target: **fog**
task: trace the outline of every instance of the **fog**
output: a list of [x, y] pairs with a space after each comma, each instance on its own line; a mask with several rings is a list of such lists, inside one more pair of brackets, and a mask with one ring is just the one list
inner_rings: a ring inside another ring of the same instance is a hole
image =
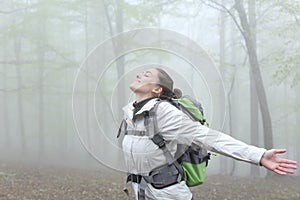
[[[120, 144], [122, 140], [116, 138], [122, 118], [122, 107], [135, 100], [134, 94], [129, 90], [129, 85], [137, 73], [154, 66], [160, 66], [167, 70], [174, 79], [175, 86], [181, 89], [184, 94], [193, 96], [202, 103], [210, 127], [224, 132], [247, 143], [266, 148], [285, 148], [289, 151], [283, 156], [295, 160], [300, 160], [300, 46], [299, 1], [244, 1], [241, 5], [246, 14], [245, 23], [233, 1], [144, 1], [140, 0], [94, 1], [18, 0], [20, 1], [0, 1], [0, 41], [1, 45], [0, 56], [0, 162], [28, 162], [73, 167], [101, 169], [105, 168], [125, 172]], [[208, 170], [210, 174], [227, 174], [243, 176], [256, 175], [265, 176], [267, 170], [217, 155], [212, 157]]]

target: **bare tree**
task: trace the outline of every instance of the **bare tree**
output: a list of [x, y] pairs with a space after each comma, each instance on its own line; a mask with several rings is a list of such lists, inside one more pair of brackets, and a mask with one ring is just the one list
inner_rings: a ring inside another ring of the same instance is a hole
[[[110, 14], [108, 10], [109, 4], [105, 3], [104, 5], [104, 9], [106, 18], [108, 25], [110, 35], [112, 38], [115, 34], [123, 32], [124, 24], [123, 25], [124, 6], [124, 2], [123, 0], [119, 0], [114, 6], [115, 6], [115, 13], [113, 13], [114, 19], [110, 16]], [[125, 60], [123, 56], [121, 56], [116, 60], [117, 76], [118, 87], [117, 88], [117, 106], [116, 104], [117, 110], [117, 115], [121, 117], [122, 107], [124, 106], [125, 102], [125, 84], [124, 79], [121, 78], [123, 75], [125, 71]], [[113, 44], [115, 55], [118, 51], [117, 48], [119, 49], [123, 49], [123, 45], [121, 41], [121, 43], [115, 43], [115, 40], [113, 40]], [[123, 158], [123, 154], [118, 154], [116, 159], [120, 160]], [[118, 140], [119, 144], [120, 147], [121, 145], [122, 140]], [[115, 28], [113, 25], [114, 21], [115, 23]]]
[[[210, 4], [203, 0], [202, 2], [216, 9], [222, 10], [230, 15], [237, 27], [241, 33], [244, 39], [248, 54], [249, 61], [250, 65], [250, 72], [252, 75], [258, 99], [260, 109], [263, 123], [264, 137], [264, 144], [265, 148], [269, 149], [273, 148], [273, 135], [271, 119], [267, 101], [267, 99], [262, 77], [258, 60], [256, 47], [254, 38], [253, 38], [251, 29], [247, 15], [243, 4], [243, 0], [235, 0], [235, 3], [230, 10], [225, 6], [213, 0], [209, 0]], [[234, 15], [233, 9], [237, 11], [239, 18]], [[238, 22], [238, 18], [240, 22]]]
[[[120, 81], [118, 88], [118, 111], [121, 111], [121, 109], [126, 101], [125, 100], [123, 97], [125, 97], [125, 86], [124, 79], [121, 79], [125, 71], [125, 61], [124, 56], [122, 56], [116, 61], [118, 77], [118, 81]], [[123, 9], [123, 0], [118, 0], [120, 1], [117, 1], [116, 24], [116, 32], [119, 33], [123, 32], [124, 30], [123, 17], [124, 13]], [[117, 45], [119, 46], [117, 47], [123, 49], [122, 45], [124, 45], [121, 43]]]
[[[296, 115], [296, 130], [300, 130], [300, 104], [299, 105], [300, 99], [300, 85], [298, 85], [296, 91], [295, 89], [296, 93], [296, 100], [298, 104], [297, 106], [298, 106], [297, 112]], [[297, 145], [296, 149], [297, 151], [296, 156], [296, 160], [300, 160], [300, 134], [296, 134], [297, 136], [296, 140], [298, 145]]]
[[250, 68], [254, 81], [260, 107], [263, 122], [264, 136], [264, 144], [265, 148], [269, 149], [273, 148], [273, 135], [271, 119], [267, 101], [267, 99], [262, 78], [258, 60], [255, 41], [252, 35], [252, 33], [243, 4], [243, 0], [235, 0], [236, 4], [235, 3], [235, 8], [238, 12], [241, 24], [242, 35], [243, 35], [248, 52], [249, 60], [250, 64]]
[[[21, 58], [22, 42], [22, 38], [21, 33], [17, 30], [15, 30], [15, 34], [13, 40], [13, 50], [15, 57], [15, 62], [14, 64], [16, 68], [17, 80], [17, 89], [18, 87], [17, 94], [17, 103], [18, 117], [19, 127], [20, 141], [22, 150], [22, 154], [26, 152], [26, 139], [25, 134], [24, 119], [23, 115], [24, 116], [23, 102], [22, 85], [22, 81], [21, 64]], [[15, 27], [17, 23], [17, 18], [14, 16], [12, 19], [12, 23]], [[17, 8], [14, 8], [15, 12], [20, 11], [22, 11], [22, 9], [18, 10]], [[11, 6], [15, 7], [15, 4]]]
[[[108, 25], [110, 35], [112, 38], [115, 34], [123, 32], [124, 26], [123, 22], [124, 8], [124, 2], [123, 0], [119, 0], [114, 4], [115, 8], [115, 12], [111, 15], [108, 10], [109, 5], [108, 3], [104, 3], [104, 9], [106, 18]], [[123, 56], [121, 56], [116, 60], [117, 76], [119, 82], [120, 80], [117, 90], [118, 98], [116, 107], [117, 107], [118, 112], [121, 112], [121, 108], [125, 103], [124, 95], [125, 97], [125, 85], [123, 79], [121, 79], [125, 71], [125, 60]], [[121, 43], [116, 44], [114, 39], [113, 42], [114, 51], [117, 55], [118, 49], [123, 49], [123, 44]], [[119, 116], [122, 113], [118, 113]], [[115, 24], [115, 26], [112, 25]]]
[[[230, 33], [231, 46], [230, 44], [231, 52], [230, 51], [231, 59], [230, 63], [231, 67], [231, 81], [229, 89], [227, 93], [228, 105], [228, 111], [229, 117], [228, 121], [229, 127], [229, 133], [232, 137], [234, 133], [234, 126], [233, 115], [234, 117], [233, 108], [232, 110], [233, 106], [232, 98], [234, 98], [234, 96], [232, 96], [232, 94], [234, 90], [234, 86], [236, 81], [236, 77], [237, 67], [235, 63], [236, 63], [237, 49], [235, 43], [235, 35], [236, 31], [234, 30], [234, 26], [232, 23], [230, 27], [231, 35]], [[236, 161], [232, 160], [232, 167], [229, 173], [231, 175], [233, 175], [236, 168]], [[245, 64], [245, 60], [243, 63], [243, 67]]]
[[45, 57], [46, 29], [46, 20], [45, 11], [42, 6], [39, 11], [41, 13], [37, 21], [37, 32], [40, 37], [40, 38], [37, 43], [37, 59], [39, 64], [38, 71], [38, 103], [38, 121], [39, 119], [38, 128], [38, 150], [39, 156], [41, 159], [45, 152], [45, 102], [44, 104], [45, 96], [44, 80], [45, 68]]
[[[249, 72], [250, 82], [250, 129], [251, 143], [254, 145], [258, 146], [259, 144], [259, 120], [258, 122], [259, 117], [259, 113], [257, 93], [255, 86], [255, 83], [253, 75], [250, 70]], [[248, 0], [249, 26], [250, 26], [251, 36], [253, 40], [255, 51], [257, 51], [256, 32], [256, 5], [255, 7], [256, 1], [254, 0]], [[251, 165], [251, 172], [250, 172], [252, 176], [259, 176], [259, 169], [255, 166]]]
[[[25, 130], [24, 125], [23, 110], [23, 99], [22, 90], [18, 90], [17, 96], [18, 110], [19, 119], [20, 131], [20, 136], [22, 149], [23, 153], [26, 151], [26, 145]], [[22, 86], [22, 80], [21, 67], [21, 63], [19, 62], [21, 53], [21, 38], [19, 34], [17, 34], [14, 39], [14, 50], [17, 63], [16, 64], [17, 80], [17, 84], [18, 88], [21, 88]]]
[[[90, 115], [90, 104], [89, 106], [90, 100], [90, 82], [89, 84], [90, 79], [88, 77], [85, 82], [85, 93], [86, 91], [85, 101], [86, 105], [85, 106], [85, 117], [86, 123], [85, 121], [86, 127], [85, 127], [87, 139], [87, 144], [91, 144], [90, 133], [90, 120], [91, 122]], [[83, 27], [84, 25], [85, 43], [85, 57], [89, 56], [88, 55], [89, 49], [89, 40], [88, 17], [88, 11], [89, 5], [87, 0], [84, 4], [84, 22]], [[87, 59], [86, 64], [86, 74], [89, 74], [89, 59]]]
[[[220, 49], [219, 53], [220, 65], [219, 70], [220, 68], [221, 76], [224, 77], [225, 75], [226, 55], [225, 51], [226, 31], [226, 14], [222, 11], [220, 11], [220, 24], [219, 33], [220, 37], [219, 44]], [[222, 173], [227, 174], [228, 170], [228, 165], [227, 158], [223, 157], [219, 158], [221, 159], [220, 166]], [[222, 4], [225, 4], [224, 0], [222, 0]], [[223, 104], [225, 102], [220, 102], [220, 104]]]
[[[1, 91], [3, 98], [2, 96], [3, 102], [3, 106], [2, 104], [3, 110], [2, 114], [3, 116], [3, 127], [2, 131], [4, 132], [5, 140], [5, 145], [6, 149], [9, 149], [11, 144], [10, 133], [9, 118], [8, 101], [8, 92], [4, 90], [2, 91]], [[7, 76], [6, 78], [7, 72], [7, 65], [3, 64], [5, 65], [2, 65], [3, 69], [2, 78], [2, 86], [5, 90], [6, 89], [8, 85], [7, 82]], [[6, 54], [6, 50], [4, 50], [3, 55], [3, 59], [5, 60], [7, 55]]]

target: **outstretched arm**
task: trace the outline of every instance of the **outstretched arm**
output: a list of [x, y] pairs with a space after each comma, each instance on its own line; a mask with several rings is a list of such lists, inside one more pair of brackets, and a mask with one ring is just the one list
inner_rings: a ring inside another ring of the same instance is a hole
[[193, 143], [200, 146], [203, 145], [212, 151], [234, 159], [255, 164], [259, 164], [276, 173], [284, 175], [288, 173], [292, 174], [297, 167], [296, 166], [297, 162], [292, 160], [282, 159], [276, 156], [276, 154], [281, 154], [286, 152], [286, 150], [280, 150], [276, 149], [272, 150], [268, 150], [249, 145], [230, 136], [221, 132], [209, 128], [200, 124], [199, 122], [193, 121], [185, 114], [167, 102], [161, 102], [157, 111], [157, 119], [159, 130], [163, 135], [164, 139], [168, 141], [177, 140], [179, 144], [184, 144], [189, 145]]
[[267, 169], [281, 175], [292, 174], [293, 174], [295, 169], [297, 169], [297, 165], [296, 167], [297, 162], [292, 160], [284, 159], [277, 157], [277, 154], [282, 154], [286, 152], [286, 149], [270, 149], [272, 150], [267, 150], [262, 157], [259, 163]]

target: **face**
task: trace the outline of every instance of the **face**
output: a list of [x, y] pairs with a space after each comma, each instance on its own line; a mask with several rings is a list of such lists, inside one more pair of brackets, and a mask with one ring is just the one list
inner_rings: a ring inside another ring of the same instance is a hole
[[146, 94], [150, 95], [155, 96], [156, 92], [156, 90], [160, 88], [157, 84], [158, 82], [158, 72], [157, 70], [153, 68], [154, 69], [150, 69], [136, 75], [136, 79], [130, 84], [130, 89], [135, 93], [139, 93]]

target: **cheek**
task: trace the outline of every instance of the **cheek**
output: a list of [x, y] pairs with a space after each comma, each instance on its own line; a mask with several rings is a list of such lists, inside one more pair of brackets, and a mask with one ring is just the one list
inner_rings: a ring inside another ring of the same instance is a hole
[[146, 92], [151, 90], [151, 85], [147, 83], [141, 83], [136, 85], [137, 89], [141, 91]]

